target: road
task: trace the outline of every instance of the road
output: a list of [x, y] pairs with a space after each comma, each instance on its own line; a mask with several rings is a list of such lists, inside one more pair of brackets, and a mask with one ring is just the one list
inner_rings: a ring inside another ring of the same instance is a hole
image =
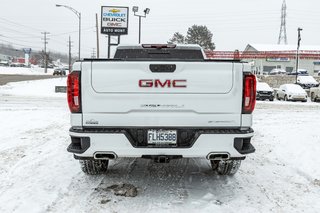
[[53, 78], [57, 78], [57, 76], [47, 75], [14, 75], [0, 74], [0, 86], [3, 85], [4, 85], [10, 82], [15, 82], [24, 81], [33, 80], [44, 79]]
[[[70, 141], [68, 134], [69, 122], [69, 112], [64, 98], [34, 97], [13, 96], [0, 94], [0, 127], [1, 131], [0, 150], [0, 212], [189, 212], [320, 212], [320, 173], [319, 169], [320, 137], [318, 124], [320, 119], [320, 104], [309, 103], [261, 102], [257, 103], [257, 108], [254, 114], [254, 123], [255, 135], [253, 143], [257, 151], [249, 156], [242, 164], [238, 173], [232, 177], [220, 177], [211, 170], [209, 163], [206, 159], [188, 159], [174, 160], [167, 164], [157, 164], [149, 160], [136, 158], [120, 159], [110, 162], [108, 174], [96, 176], [87, 176], [81, 172], [78, 163], [66, 149]], [[134, 197], [128, 197], [116, 196], [111, 189], [114, 185], [131, 184], [138, 189], [138, 195]]]

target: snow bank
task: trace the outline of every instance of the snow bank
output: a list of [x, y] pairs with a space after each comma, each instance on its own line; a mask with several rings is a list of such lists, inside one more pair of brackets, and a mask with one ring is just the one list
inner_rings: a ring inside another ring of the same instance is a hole
[[28, 81], [9, 83], [3, 86], [0, 86], [0, 95], [12, 95], [22, 96], [43, 97], [64, 97], [67, 95], [64, 93], [55, 93], [55, 86], [66, 86], [66, 77], [63, 77], [59, 78], [40, 80]]
[[0, 74], [4, 74], [27, 75], [52, 75], [54, 69], [48, 69], [46, 74], [45, 72], [44, 74], [44, 68], [36, 67], [29, 68], [19, 67], [0, 67]]

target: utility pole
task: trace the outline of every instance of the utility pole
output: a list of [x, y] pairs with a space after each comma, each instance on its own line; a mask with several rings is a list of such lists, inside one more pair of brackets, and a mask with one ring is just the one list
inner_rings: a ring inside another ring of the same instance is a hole
[[68, 44], [69, 50], [69, 73], [71, 73], [72, 69], [72, 60], [71, 53], [71, 49], [72, 41], [71, 43], [71, 38], [69, 35], [69, 40]]
[[47, 73], [48, 59], [46, 49], [46, 45], [48, 44], [47, 40], [49, 40], [47, 37], [48, 34], [51, 34], [48, 32], [42, 32], [40, 33], [44, 35], [43, 41], [44, 39], [44, 57], [45, 63], [44, 65], [45, 69], [45, 73]]
[[99, 56], [99, 31], [98, 27], [99, 29], [98, 24], [98, 15], [96, 12], [96, 30], [97, 44], [97, 58], [101, 58]]
[[298, 30], [298, 40], [297, 45], [296, 60], [296, 71], [295, 76], [296, 74], [296, 82], [295, 82], [297, 85], [298, 68], [299, 68], [299, 50], [300, 46], [301, 36], [300, 32], [304, 29], [301, 28], [296, 29]]

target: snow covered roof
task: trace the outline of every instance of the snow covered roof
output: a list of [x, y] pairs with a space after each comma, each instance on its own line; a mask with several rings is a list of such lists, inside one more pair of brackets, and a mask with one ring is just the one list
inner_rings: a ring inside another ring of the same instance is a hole
[[197, 49], [195, 50], [201, 49], [200, 45], [194, 44], [132, 44], [134, 45], [126, 44], [122, 44], [118, 45], [117, 49], [143, 49], [143, 45], [144, 46], [146, 47], [150, 45], [155, 46], [175, 45], [175, 48], [178, 49]]
[[[297, 45], [286, 45], [268, 44], [248, 44], [246, 48], [245, 47], [245, 51], [296, 51], [297, 49]], [[320, 51], [320, 46], [312, 45], [301, 45], [300, 48], [301, 51]]]

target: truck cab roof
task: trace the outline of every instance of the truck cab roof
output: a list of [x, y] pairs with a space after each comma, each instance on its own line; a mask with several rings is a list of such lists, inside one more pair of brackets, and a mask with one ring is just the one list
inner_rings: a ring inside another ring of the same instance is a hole
[[141, 45], [119, 45], [114, 56], [115, 59], [128, 60], [163, 60], [167, 61], [178, 60], [199, 61], [202, 61], [206, 58], [202, 49], [199, 45], [187, 45], [165, 44], [143, 44]]
[[131, 45], [121, 44], [116, 48], [119, 49], [137, 49], [154, 48], [161, 48], [159, 49], [166, 48], [176, 49], [197, 50], [202, 50], [202, 49], [199, 45], [195, 44], [141, 44]]

